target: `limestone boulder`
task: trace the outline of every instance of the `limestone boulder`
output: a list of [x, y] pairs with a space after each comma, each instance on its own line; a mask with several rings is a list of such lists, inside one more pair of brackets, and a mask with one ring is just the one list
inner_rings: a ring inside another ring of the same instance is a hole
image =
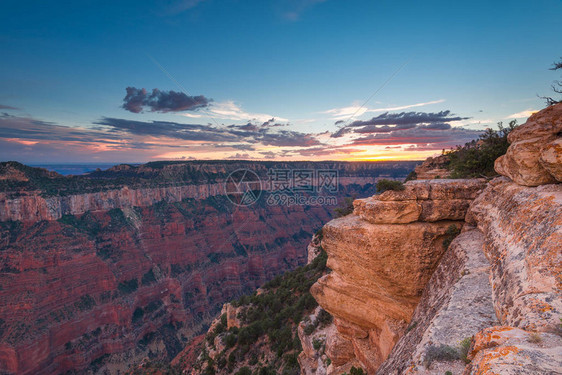
[[419, 221], [434, 222], [442, 220], [464, 220], [466, 214], [472, 200], [466, 199], [452, 199], [448, 200], [429, 200], [421, 202], [421, 212]]
[[416, 180], [406, 182], [402, 191], [396, 191], [388, 190], [377, 196], [377, 200], [386, 201], [428, 200], [468, 199], [472, 200], [476, 198], [486, 185], [486, 179], [436, 179], [434, 180]]
[[519, 141], [510, 145], [506, 154], [495, 160], [495, 169], [498, 173], [508, 177], [518, 184], [526, 186], [536, 186], [556, 182], [556, 180], [541, 164], [539, 160], [545, 140], [541, 138], [535, 138]]
[[525, 124], [518, 127], [508, 135], [508, 141], [512, 144], [522, 140], [540, 137], [542, 138], [549, 137], [558, 133], [562, 132], [562, 103], [558, 103], [533, 114], [528, 119]]
[[558, 103], [534, 114], [522, 125], [511, 132], [508, 136], [508, 140], [511, 144], [506, 154], [495, 160], [495, 168], [496, 172], [511, 179], [518, 184], [526, 186], [537, 186], [561, 181], [561, 169], [560, 140], [562, 136], [562, 103]]
[[[333, 220], [324, 226], [322, 246], [328, 254], [328, 267], [333, 271], [319, 279], [311, 288], [311, 292], [320, 305], [334, 316], [338, 322], [347, 322], [340, 329], [348, 332], [346, 336], [351, 336], [356, 357], [365, 369], [373, 369], [380, 365], [406, 327], [423, 290], [445, 249], [443, 244], [447, 231], [451, 225], [461, 228], [462, 223], [454, 221], [441, 221], [433, 223], [417, 222], [406, 224], [374, 224], [353, 214], [345, 217]], [[368, 331], [368, 337], [363, 339], [364, 333]]]
[[329, 335], [326, 340], [326, 346], [325, 348], [327, 356], [329, 357], [333, 365], [337, 367], [341, 366], [349, 362], [355, 358], [355, 354], [353, 344], [351, 340], [345, 338], [340, 335]]

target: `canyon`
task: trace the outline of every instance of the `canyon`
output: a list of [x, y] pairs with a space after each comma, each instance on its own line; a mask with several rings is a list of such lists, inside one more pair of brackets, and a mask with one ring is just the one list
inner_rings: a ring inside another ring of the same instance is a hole
[[225, 182], [231, 172], [241, 169], [253, 170], [265, 182], [270, 169], [338, 170], [339, 188], [333, 195], [339, 200], [348, 196], [369, 196], [374, 193], [376, 180], [383, 177], [404, 178], [417, 163], [342, 163], [210, 161], [206, 162], [156, 162], [138, 166], [122, 165], [83, 176], [65, 176], [13, 162], [0, 164], [0, 372], [10, 374], [57, 374], [73, 371], [80, 373], [119, 373], [145, 358], [171, 359], [181, 351], [189, 339], [204, 331], [225, 302], [255, 289], [278, 274], [306, 263], [306, 246], [310, 238], [333, 214], [334, 206], [314, 205], [269, 205], [263, 196], [251, 206], [235, 206], [225, 194]]

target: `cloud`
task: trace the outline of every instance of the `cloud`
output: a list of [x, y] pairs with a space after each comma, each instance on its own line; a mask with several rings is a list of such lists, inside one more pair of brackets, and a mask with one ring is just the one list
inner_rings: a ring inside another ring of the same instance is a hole
[[257, 122], [264, 123], [274, 119], [279, 122], [288, 122], [288, 119], [263, 113], [253, 113], [244, 111], [241, 107], [232, 101], [224, 101], [226, 102], [212, 103], [207, 110], [207, 113], [212, 117], [222, 119], [227, 119], [233, 121], [238, 121]]
[[205, 2], [207, 0], [178, 0], [180, 1], [175, 1], [170, 4], [167, 8], [167, 13], [171, 15], [173, 15], [181, 13], [196, 7], [197, 6], [201, 3]]
[[182, 92], [168, 91], [162, 91], [156, 88], [149, 94], [145, 88], [140, 89], [133, 87], [127, 87], [125, 96], [122, 107], [127, 110], [134, 113], [141, 113], [146, 107], [152, 112], [169, 112], [192, 111], [209, 106], [211, 100], [202, 95], [196, 96], [189, 96]]
[[525, 119], [529, 117], [533, 114], [537, 112], [538, 112], [538, 110], [528, 109], [523, 111], [509, 115], [510, 116], [505, 117], [505, 119], [520, 119], [525, 118]]
[[322, 143], [312, 134], [303, 133], [294, 131], [284, 130], [273, 131], [270, 127], [258, 126], [250, 123], [243, 125], [231, 125], [220, 127], [210, 125], [190, 124], [182, 124], [173, 122], [161, 121], [152, 121], [148, 122], [114, 118], [103, 118], [94, 124], [108, 126], [111, 132], [124, 131], [132, 134], [157, 137], [166, 137], [194, 141], [217, 142], [235, 142], [258, 143], [281, 147], [301, 147], [318, 145]]
[[357, 133], [361, 134], [370, 133], [387, 133], [399, 130], [413, 129], [418, 127], [427, 129], [442, 130], [451, 128], [449, 122], [459, 121], [469, 119], [469, 117], [452, 116], [451, 111], [447, 110], [434, 113], [418, 112], [408, 112], [392, 113], [386, 112], [369, 120], [361, 120], [355, 121], [350, 124], [340, 128], [340, 129], [331, 135], [335, 138], [351, 133]]
[[227, 158], [229, 159], [233, 159], [237, 160], [244, 159], [244, 160], [251, 159], [255, 159], [252, 157], [247, 153], [241, 154], [242, 153], [237, 153], [234, 155], [232, 155]]
[[313, 136], [315, 135], [292, 131], [283, 130], [278, 132], [272, 133], [269, 132], [263, 133], [259, 136], [256, 137], [256, 140], [265, 145], [270, 145], [282, 147], [308, 147], [323, 144], [318, 140]]
[[286, 19], [290, 21], [295, 21], [299, 20], [303, 12], [315, 5], [325, 2], [327, 0], [283, 0], [278, 3], [282, 8], [281, 15]]
[[109, 136], [103, 133], [84, 128], [76, 127], [68, 127], [49, 122], [39, 120], [28, 117], [9, 116], [3, 115], [0, 118], [0, 138], [9, 139], [31, 140], [40, 141], [44, 140], [53, 141], [68, 141], [91, 142], [108, 143], [112, 141], [117, 141], [120, 137], [113, 136]]
[[483, 132], [480, 131], [461, 128], [435, 129], [421, 128], [415, 128], [402, 130], [398, 130], [385, 134], [379, 133], [375, 134], [371, 134], [357, 138], [351, 141], [350, 145], [355, 146], [389, 146], [410, 145], [409, 150], [414, 149], [420, 151], [438, 150], [447, 149], [460, 145], [475, 139]]
[[274, 159], [278, 157], [280, 155], [276, 153], [271, 151], [267, 151], [265, 152], [260, 152], [261, 155], [266, 159]]
[[124, 131], [132, 134], [159, 137], [166, 137], [194, 141], [224, 142], [227, 141], [239, 141], [238, 137], [224, 129], [211, 126], [212, 125], [186, 124], [182, 124], [174, 122], [162, 121], [153, 121], [147, 122], [105, 117], [94, 124], [110, 127], [109, 131]]
[[298, 150], [295, 152], [303, 156], [328, 156], [338, 154], [349, 154], [356, 153], [364, 151], [364, 149], [343, 147], [323, 146], [325, 147], [315, 147]]
[[343, 122], [343, 120], [348, 120], [352, 116], [360, 116], [366, 113], [386, 112], [391, 111], [397, 111], [412, 108], [420, 107], [428, 105], [441, 103], [445, 101], [443, 98], [439, 100], [431, 101], [399, 106], [380, 108], [374, 108], [362, 107], [358, 105], [336, 108], [321, 112], [322, 113], [327, 114], [340, 121], [335, 122], [337, 123]]
[[19, 110], [20, 108], [0, 104], [0, 109], [11, 110]]

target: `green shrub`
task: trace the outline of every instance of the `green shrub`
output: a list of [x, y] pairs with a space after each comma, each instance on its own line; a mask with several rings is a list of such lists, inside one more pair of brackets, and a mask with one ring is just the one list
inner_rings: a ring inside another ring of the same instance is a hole
[[467, 337], [460, 342], [458, 352], [459, 350], [459, 355], [460, 359], [464, 361], [465, 363], [469, 363], [471, 361], [468, 359], [468, 355], [472, 342], [472, 341], [471, 337]]
[[314, 324], [307, 324], [304, 329], [304, 334], [308, 336], [312, 334], [316, 328]]
[[81, 296], [79, 301], [74, 304], [78, 307], [79, 311], [86, 311], [92, 309], [96, 304], [95, 300], [89, 295], [85, 295]]
[[[350, 370], [349, 375], [366, 375], [366, 374], [362, 368], [360, 368], [352, 367]], [[347, 373], [342, 374], [345, 375], [347, 375]]]
[[137, 279], [133, 279], [121, 282], [120, 282], [118, 286], [118, 290], [123, 294], [129, 294], [137, 290], [138, 288], [138, 283]]
[[414, 170], [410, 172], [405, 179], [404, 183], [405, 182], [413, 180], [416, 180], [417, 178], [417, 174]]
[[325, 310], [324, 309], [320, 309], [317, 319], [318, 319], [318, 325], [322, 328], [332, 323], [333, 319], [332, 315]]
[[321, 349], [324, 343], [324, 340], [318, 339], [314, 339], [313, 342], [313, 348], [317, 351]]
[[446, 345], [441, 344], [440, 346], [431, 345], [426, 349], [425, 358], [425, 365], [428, 369], [432, 362], [437, 361], [454, 361], [460, 359], [459, 353], [456, 348]]
[[245, 366], [246, 367], [243, 367], [238, 371], [234, 374], [237, 375], [252, 375], [252, 370], [251, 372], [250, 368]]
[[236, 335], [232, 333], [229, 333], [225, 336], [224, 341], [227, 348], [231, 348], [235, 346], [233, 345], [236, 345], [237, 341], [237, 337]]
[[397, 180], [381, 179], [376, 183], [377, 192], [381, 193], [388, 190], [397, 191], [401, 191], [405, 190], [405, 187], [403, 182]]
[[450, 162], [448, 168], [451, 172], [451, 178], [493, 177], [497, 175], [494, 169], [494, 163], [497, 158], [505, 154], [509, 145], [507, 138], [508, 134], [517, 126], [516, 120], [512, 120], [507, 127], [504, 127], [502, 122], [498, 122], [498, 130], [488, 129], [477, 139], [449, 151], [444, 151], [444, 154], [448, 156]]
[[149, 271], [142, 276], [141, 283], [144, 286], [148, 285], [155, 282], [156, 280], [155, 276], [152, 269], [149, 270]]
[[132, 315], [132, 323], [135, 323], [142, 319], [142, 318], [144, 315], [144, 310], [140, 307], [139, 307], [135, 309]]

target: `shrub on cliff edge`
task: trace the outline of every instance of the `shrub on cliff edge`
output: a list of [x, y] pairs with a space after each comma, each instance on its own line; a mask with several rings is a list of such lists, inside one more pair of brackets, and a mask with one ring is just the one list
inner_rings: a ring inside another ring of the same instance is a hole
[[512, 120], [507, 127], [504, 127], [502, 122], [498, 122], [498, 130], [488, 129], [477, 139], [449, 151], [444, 151], [444, 155], [447, 155], [450, 161], [448, 167], [451, 172], [451, 178], [495, 177], [497, 174], [494, 169], [494, 163], [496, 159], [506, 153], [509, 145], [507, 138], [508, 134], [517, 126], [516, 120]]
[[381, 193], [388, 190], [397, 191], [402, 191], [406, 188], [405, 187], [403, 182], [396, 180], [382, 179], [377, 182], [376, 188], [378, 193]]

